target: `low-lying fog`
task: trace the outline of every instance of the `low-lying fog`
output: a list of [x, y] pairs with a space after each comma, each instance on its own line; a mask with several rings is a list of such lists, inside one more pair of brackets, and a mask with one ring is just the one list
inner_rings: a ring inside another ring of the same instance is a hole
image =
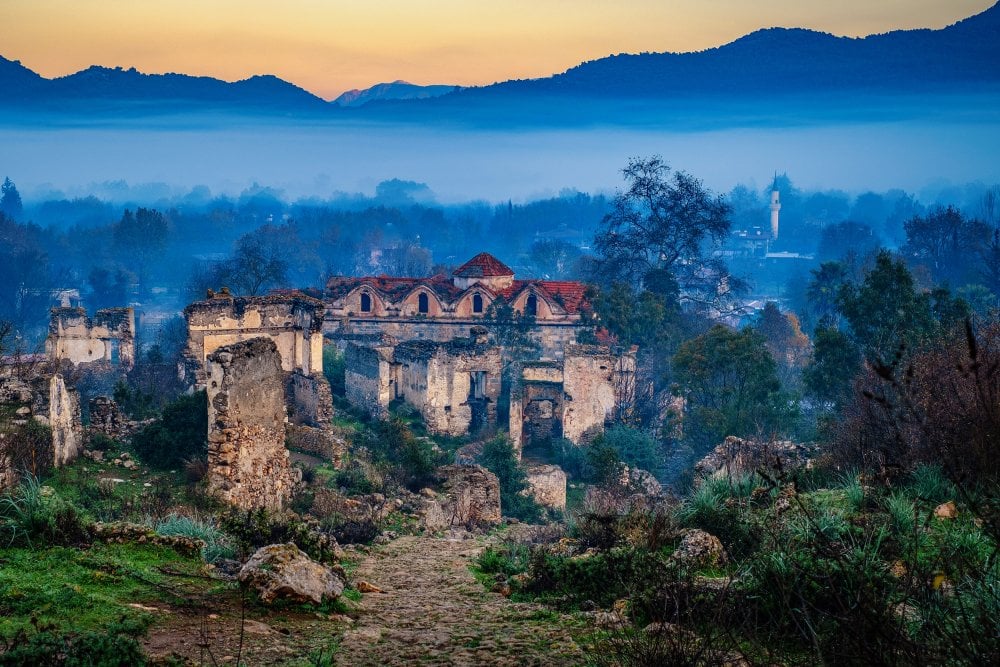
[[777, 128], [673, 131], [663, 130], [580, 127], [564, 130], [529, 130], [435, 129], [391, 124], [262, 122], [215, 118], [206, 123], [160, 121], [156, 130], [146, 126], [47, 127], [42, 123], [0, 123], [0, 175], [10, 175], [28, 197], [53, 191], [75, 196], [91, 194], [95, 183], [123, 180], [130, 184], [160, 182], [182, 191], [203, 183], [216, 194], [237, 194], [255, 181], [284, 189], [286, 197], [329, 196], [335, 192], [372, 192], [378, 182], [395, 177], [427, 183], [441, 203], [481, 199], [522, 201], [554, 194], [569, 187], [589, 192], [610, 191], [620, 183], [619, 171], [628, 157], [661, 154], [674, 166], [700, 177], [715, 191], [726, 191], [737, 183], [755, 179], [761, 187], [774, 171], [792, 173], [800, 187], [857, 191], [903, 188], [913, 191], [950, 182], [1000, 181], [1000, 132], [995, 124], [945, 119]]

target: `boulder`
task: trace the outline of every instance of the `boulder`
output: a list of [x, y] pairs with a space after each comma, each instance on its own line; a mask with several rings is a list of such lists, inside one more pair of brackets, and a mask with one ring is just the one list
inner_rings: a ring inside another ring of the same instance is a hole
[[804, 466], [809, 467], [812, 450], [806, 446], [789, 441], [760, 441], [728, 436], [723, 442], [696, 464], [695, 471], [701, 477], [710, 477], [716, 475], [741, 476], [763, 469], [775, 474], [785, 473]]
[[434, 498], [421, 496], [422, 506], [420, 512], [425, 528], [430, 531], [445, 530], [454, 526], [463, 526], [473, 528], [499, 524], [501, 519], [499, 479], [484, 467], [476, 465], [450, 465], [437, 468], [436, 475], [442, 485], [442, 492]]
[[529, 487], [525, 493], [533, 497], [538, 504], [545, 507], [561, 510], [566, 508], [567, 482], [566, 473], [557, 465], [530, 465], [525, 468], [526, 476]]
[[697, 529], [688, 529], [682, 532], [682, 538], [672, 557], [679, 564], [696, 570], [719, 567], [725, 564], [728, 559], [722, 544], [718, 538], [704, 531]]
[[279, 598], [300, 602], [308, 602], [316, 604], [339, 597], [344, 591], [346, 579], [342, 573], [312, 560], [293, 543], [270, 545], [260, 548], [239, 571], [238, 580], [256, 590], [263, 602], [270, 603]]

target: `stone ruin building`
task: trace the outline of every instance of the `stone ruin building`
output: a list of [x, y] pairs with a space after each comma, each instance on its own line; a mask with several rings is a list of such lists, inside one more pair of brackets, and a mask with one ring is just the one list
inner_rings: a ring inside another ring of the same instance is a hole
[[509, 434], [516, 447], [520, 447], [533, 441], [563, 437], [578, 445], [587, 442], [603, 431], [605, 427], [629, 401], [635, 374], [635, 351], [616, 353], [606, 346], [592, 345], [567, 345], [561, 361], [524, 362], [517, 364], [511, 389]]
[[205, 368], [205, 379], [208, 402], [208, 490], [232, 505], [246, 509], [258, 508], [281, 509], [290, 499], [295, 485], [302, 474], [291, 467], [285, 443], [286, 433], [285, 374], [282, 357], [273, 339], [259, 337], [219, 347], [209, 354]]
[[412, 340], [395, 345], [387, 344], [369, 347], [352, 344], [347, 349], [345, 382], [348, 401], [379, 418], [387, 417], [389, 403], [399, 398], [418, 409], [431, 432], [459, 436], [497, 424], [497, 406], [500, 395], [502, 366], [499, 348], [489, 343], [486, 328], [474, 326], [469, 337], [443, 342]]
[[187, 306], [184, 311], [188, 326], [188, 341], [180, 374], [194, 388], [209, 392], [209, 486], [228, 502], [243, 507], [279, 507], [291, 496], [293, 471], [287, 470], [288, 455], [285, 443], [339, 464], [347, 444], [332, 432], [332, 393], [323, 372], [323, 302], [294, 291], [263, 296], [236, 297], [225, 291]]
[[48, 336], [45, 344], [46, 354], [49, 359], [56, 362], [65, 360], [76, 366], [102, 365], [110, 368], [117, 367], [125, 371], [132, 369], [135, 363], [135, 316], [133, 308], [110, 308], [97, 311], [93, 319], [89, 318], [83, 308], [60, 307], [52, 309]]
[[498, 425], [497, 409], [504, 391], [502, 349], [490, 342], [485, 328], [473, 327], [471, 336], [446, 342], [415, 340], [394, 344], [387, 340], [376, 346], [349, 345], [346, 354], [346, 389], [348, 401], [378, 418], [386, 418], [390, 402], [399, 399], [419, 410], [430, 432], [460, 436], [488, 427], [506, 427], [517, 450], [532, 441], [564, 437], [580, 445], [603, 431], [606, 423], [614, 418], [624, 401], [635, 371], [635, 353], [617, 354], [605, 346], [568, 345], [560, 361], [542, 361], [514, 364], [514, 379], [509, 384], [509, 422]]
[[294, 422], [319, 427], [329, 425], [332, 415], [332, 397], [329, 385], [323, 374], [323, 337], [321, 332], [324, 313], [324, 303], [297, 292], [264, 296], [234, 297], [225, 291], [189, 305], [184, 310], [188, 328], [188, 339], [183, 366], [180, 370], [182, 378], [197, 389], [205, 388], [207, 376], [206, 361], [213, 352], [223, 346], [255, 338], [269, 338], [275, 343], [285, 378], [290, 416]]
[[444, 342], [469, 336], [472, 328], [482, 324], [489, 316], [491, 306], [503, 304], [534, 319], [532, 334], [539, 344], [544, 357], [560, 358], [565, 346], [576, 341], [577, 333], [587, 325], [585, 314], [590, 311], [585, 284], [573, 281], [516, 280], [513, 270], [488, 253], [480, 253], [454, 271], [451, 277], [440, 275], [428, 278], [380, 277], [334, 277], [328, 281], [324, 298], [327, 306], [324, 333], [343, 350], [351, 342], [371, 345], [386, 335], [398, 341], [425, 340]]

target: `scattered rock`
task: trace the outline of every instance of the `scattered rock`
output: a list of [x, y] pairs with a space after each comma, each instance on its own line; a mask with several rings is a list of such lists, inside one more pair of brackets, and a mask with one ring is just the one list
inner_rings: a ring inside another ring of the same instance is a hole
[[716, 537], [704, 531], [697, 529], [688, 529], [683, 532], [681, 541], [672, 556], [679, 564], [695, 569], [703, 569], [719, 567], [725, 564], [728, 560], [721, 541]]
[[943, 503], [936, 507], [934, 513], [936, 517], [944, 519], [955, 519], [958, 515], [957, 507], [954, 501], [947, 501], [949, 502]]
[[345, 586], [345, 577], [342, 573], [313, 561], [293, 543], [269, 545], [261, 548], [248, 560], [239, 573], [239, 581], [252, 587], [258, 592], [263, 602], [270, 603], [279, 598], [318, 604], [324, 600], [337, 598], [342, 594]]
[[695, 465], [695, 472], [702, 477], [718, 475], [740, 476], [750, 474], [762, 468], [777, 473], [785, 473], [804, 466], [809, 467], [812, 450], [803, 445], [787, 441], [773, 441], [765, 442], [728, 436], [721, 444]]
[[562, 510], [566, 508], [567, 480], [566, 473], [557, 465], [533, 465], [525, 467], [526, 479], [529, 488], [525, 490], [524, 494], [533, 497], [537, 503], [544, 507]]
[[364, 580], [360, 580], [362, 581], [357, 582], [356, 587], [357, 590], [362, 593], [383, 593], [384, 591], [376, 586]]

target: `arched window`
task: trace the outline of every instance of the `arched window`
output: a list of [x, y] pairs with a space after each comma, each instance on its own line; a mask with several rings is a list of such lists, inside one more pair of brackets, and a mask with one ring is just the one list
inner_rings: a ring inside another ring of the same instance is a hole
[[483, 300], [481, 295], [477, 293], [473, 296], [472, 303], [472, 309], [474, 313], [483, 313]]
[[428, 297], [426, 293], [421, 293], [418, 297], [418, 312], [424, 314], [429, 313], [429, 301]]
[[360, 299], [360, 308], [361, 312], [371, 312], [372, 308], [372, 303], [370, 295], [366, 293], [362, 293]]
[[525, 305], [524, 314], [528, 316], [535, 317], [537, 314], [537, 298], [534, 294], [528, 296]]

